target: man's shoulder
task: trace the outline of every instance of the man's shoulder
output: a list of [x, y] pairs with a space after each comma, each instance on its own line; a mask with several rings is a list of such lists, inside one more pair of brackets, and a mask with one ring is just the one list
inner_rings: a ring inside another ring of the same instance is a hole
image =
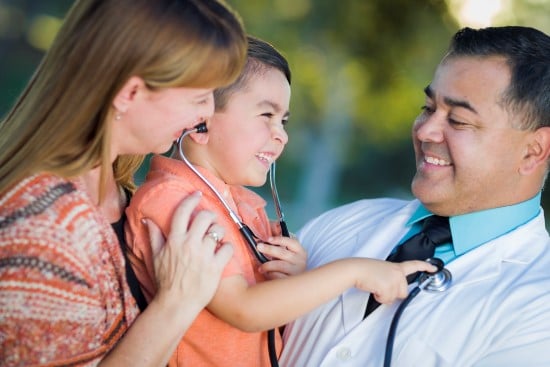
[[322, 214], [311, 221], [308, 225], [317, 222], [334, 222], [338, 223], [344, 221], [348, 223], [351, 221], [362, 221], [375, 219], [388, 216], [403, 210], [412, 211], [420, 204], [417, 200], [407, 200], [392, 198], [378, 198], [376, 199], [364, 199], [349, 203], [332, 209]]
[[[348, 250], [356, 243], [358, 234], [367, 232], [373, 234], [385, 229], [389, 223], [405, 222], [419, 205], [418, 201], [386, 198], [366, 199], [350, 203], [330, 210], [307, 223], [298, 233], [298, 238], [308, 251], [312, 258], [317, 257], [324, 259], [341, 256], [340, 249], [349, 256]], [[333, 255], [326, 255], [327, 250]]]

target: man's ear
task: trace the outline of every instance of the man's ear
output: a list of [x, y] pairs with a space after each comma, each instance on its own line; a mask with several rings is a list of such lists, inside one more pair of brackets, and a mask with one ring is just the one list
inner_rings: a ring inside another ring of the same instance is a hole
[[548, 159], [550, 155], [550, 127], [542, 127], [534, 131], [530, 137], [525, 154], [520, 165], [519, 172], [522, 175], [528, 175], [540, 168], [546, 169], [548, 163]]
[[127, 80], [119, 91], [116, 95], [113, 101], [113, 105], [118, 112], [124, 113], [128, 110], [130, 106], [135, 100], [136, 95], [139, 90], [145, 88], [145, 83], [142, 78], [136, 76], [132, 76]]

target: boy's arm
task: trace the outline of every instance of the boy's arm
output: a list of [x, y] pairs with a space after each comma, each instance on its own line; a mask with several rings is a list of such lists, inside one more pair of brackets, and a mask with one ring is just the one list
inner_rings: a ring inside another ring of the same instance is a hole
[[268, 281], [249, 286], [242, 276], [233, 276], [222, 279], [214, 298], [207, 307], [214, 315], [235, 327], [248, 332], [255, 332], [267, 330], [283, 325], [293, 320], [335, 297], [351, 287], [372, 292], [377, 300], [382, 303], [388, 303], [407, 296], [406, 275], [418, 271], [435, 271], [434, 266], [422, 261], [411, 261], [400, 263], [394, 263], [364, 258], [350, 258], [335, 261], [301, 274], [285, 278]]

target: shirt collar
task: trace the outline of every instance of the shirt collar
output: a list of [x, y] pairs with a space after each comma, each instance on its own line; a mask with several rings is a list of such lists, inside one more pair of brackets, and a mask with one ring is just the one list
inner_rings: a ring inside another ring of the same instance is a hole
[[[195, 169], [200, 172], [225, 200], [234, 211], [239, 207], [239, 203], [242, 202], [256, 210], [266, 207], [266, 202], [262, 197], [251, 190], [241, 186], [235, 185], [229, 185], [210, 171], [198, 165], [194, 165]], [[151, 160], [151, 166], [149, 175], [154, 175], [156, 171], [164, 172], [168, 172], [179, 177], [183, 177], [194, 186], [198, 190], [202, 190], [204, 195], [211, 197], [216, 195], [206, 187], [207, 185], [182, 161], [178, 159], [166, 157], [161, 155], [154, 155]], [[215, 200], [219, 200], [217, 197]]]
[[[453, 242], [453, 249], [457, 257], [469, 251], [514, 229], [532, 219], [540, 213], [540, 206], [541, 194], [540, 192], [532, 198], [517, 204], [503, 207], [489, 209], [471, 213], [450, 217], [449, 220]], [[415, 211], [407, 223], [410, 226], [433, 214], [421, 204]]]

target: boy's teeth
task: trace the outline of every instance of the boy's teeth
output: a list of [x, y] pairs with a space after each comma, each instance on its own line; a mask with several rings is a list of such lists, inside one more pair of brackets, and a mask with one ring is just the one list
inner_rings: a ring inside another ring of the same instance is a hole
[[271, 161], [273, 159], [269, 156], [262, 154], [257, 154], [257, 157], [268, 162], [269, 164]]
[[425, 159], [428, 163], [441, 166], [445, 166], [450, 165], [450, 162], [445, 161], [445, 160], [432, 157], [426, 157]]

